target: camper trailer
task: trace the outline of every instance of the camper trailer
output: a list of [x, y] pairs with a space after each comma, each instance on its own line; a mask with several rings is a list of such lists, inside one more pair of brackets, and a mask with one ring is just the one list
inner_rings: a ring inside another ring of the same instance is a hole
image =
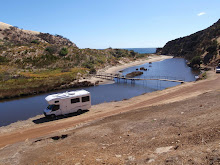
[[90, 92], [89, 92], [85, 90], [77, 90], [79, 91], [74, 91], [62, 93], [55, 94], [47, 96], [45, 99], [48, 103], [49, 104], [47, 108], [44, 111], [44, 115], [47, 117], [51, 117], [53, 118], [59, 115], [63, 115], [75, 112], [81, 113], [84, 110], [86, 110], [90, 108], [91, 106], [91, 97]]

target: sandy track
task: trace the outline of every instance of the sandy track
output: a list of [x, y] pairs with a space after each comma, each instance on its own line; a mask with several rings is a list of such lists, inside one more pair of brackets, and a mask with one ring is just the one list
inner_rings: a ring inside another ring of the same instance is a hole
[[219, 83], [220, 85], [220, 75], [215, 74], [211, 79], [197, 82], [193, 82], [178, 86], [162, 91], [155, 92], [150, 94], [147, 94], [130, 99], [125, 101], [101, 104], [96, 106], [93, 106], [90, 111], [84, 114], [78, 116], [72, 117], [66, 119], [58, 120], [40, 124], [25, 128], [22, 130], [16, 130], [9, 132], [5, 133], [0, 136], [0, 148], [5, 146], [11, 144], [23, 141], [27, 139], [37, 138], [43, 136], [48, 135], [54, 132], [63, 130], [74, 127], [80, 124], [102, 119], [103, 118], [124, 112], [133, 110], [144, 107], [148, 107], [154, 105], [156, 105], [173, 102], [186, 99], [187, 98], [194, 97], [206, 92], [211, 91], [219, 90], [220, 88]]

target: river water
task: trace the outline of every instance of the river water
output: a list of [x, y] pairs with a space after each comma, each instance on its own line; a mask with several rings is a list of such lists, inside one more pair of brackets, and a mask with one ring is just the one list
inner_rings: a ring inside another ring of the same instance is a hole
[[[93, 87], [82, 88], [87, 90], [91, 93], [92, 101], [92, 105], [93, 105], [105, 102], [118, 101], [140, 95], [144, 93], [147, 93], [155, 91], [160, 90], [180, 84], [176, 82], [158, 81], [154, 80], [142, 81], [135, 81], [135, 83], [131, 83], [129, 80], [126, 82], [122, 80], [121, 81], [117, 81], [113, 84], [101, 85]], [[76, 89], [68, 89], [46, 93], [29, 97], [12, 100], [8, 100], [4, 102], [0, 102], [0, 126], [4, 126], [17, 121], [21, 120], [25, 120], [29, 118], [43, 113], [43, 111], [47, 105], [45, 98], [47, 95], [57, 93], [68, 91], [82, 89], [80, 88]], [[136, 71], [137, 68], [144, 67], [148, 69], [148, 71], [142, 71], [145, 73], [139, 77], [143, 78], [155, 76], [159, 78], [164, 78], [161, 76], [165, 76], [168, 78], [177, 79], [181, 79], [187, 81], [194, 81], [197, 74], [198, 76], [198, 72], [195, 72], [190, 68], [186, 65], [186, 60], [179, 58], [174, 58], [172, 59], [168, 59], [163, 61], [155, 62], [151, 64], [147, 63], [143, 65], [132, 67], [124, 70], [122, 74], [126, 75], [127, 73], [131, 72]]]

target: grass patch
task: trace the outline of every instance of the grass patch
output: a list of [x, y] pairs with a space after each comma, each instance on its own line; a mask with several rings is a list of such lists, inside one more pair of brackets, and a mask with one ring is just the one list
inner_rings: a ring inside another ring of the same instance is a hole
[[203, 73], [202, 73], [201, 77], [202, 75], [202, 79], [207, 79], [207, 73], [205, 72]]
[[30, 94], [46, 92], [53, 90], [59, 87], [64, 84], [68, 84], [73, 81], [77, 79], [77, 75], [79, 72], [82, 76], [83, 75], [87, 73], [87, 69], [81, 68], [70, 68], [67, 72], [63, 72], [63, 69], [46, 70], [42, 71], [32, 72], [31, 71], [27, 72], [22, 72], [20, 73], [22, 76], [15, 79], [10, 79], [6, 81], [0, 81], [0, 98], [8, 98], [12, 97], [25, 95]]

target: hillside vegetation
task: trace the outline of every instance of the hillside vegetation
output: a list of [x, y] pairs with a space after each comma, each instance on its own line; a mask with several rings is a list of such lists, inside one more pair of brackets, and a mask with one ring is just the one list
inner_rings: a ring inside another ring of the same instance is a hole
[[173, 40], [168, 42], [162, 49], [158, 49], [159, 53], [161, 54], [168, 55], [172, 55], [176, 57], [183, 57], [191, 61], [191, 65], [196, 65], [201, 63], [201, 62], [206, 65], [208, 64], [215, 65], [220, 62], [220, 57], [219, 52], [220, 48], [219, 43], [220, 45], [220, 20], [217, 21], [217, 22], [208, 28], [204, 30], [195, 33], [191, 35]]
[[[103, 68], [108, 65], [112, 66], [117, 64], [121, 61], [129, 61], [146, 56], [127, 50], [109, 48], [104, 50], [88, 49], [79, 49], [74, 43], [60, 35], [52, 35], [48, 33], [43, 33], [32, 31], [23, 30], [13, 26], [4, 23], [0, 23], [0, 94], [0, 98], [9, 98], [11, 97], [48, 91], [62, 87], [65, 87], [65, 84], [69, 84], [82, 77], [86, 77], [87, 75], [96, 73], [97, 69]], [[79, 85], [73, 84], [70, 87]], [[82, 85], [92, 85], [87, 83]]]

